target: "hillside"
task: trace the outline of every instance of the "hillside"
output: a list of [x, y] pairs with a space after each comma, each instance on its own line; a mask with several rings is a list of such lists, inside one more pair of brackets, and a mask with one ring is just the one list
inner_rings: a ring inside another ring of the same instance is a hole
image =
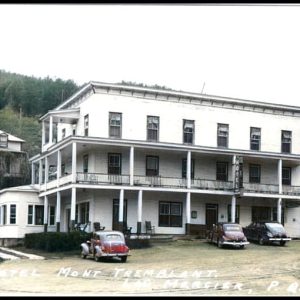
[[41, 145], [41, 125], [38, 121], [39, 117], [44, 114], [49, 110], [54, 108], [80, 88], [71, 80], [65, 81], [61, 79], [54, 80], [48, 77], [44, 78], [40, 78], [12, 73], [0, 69], [0, 129], [17, 136], [25, 140], [24, 151], [28, 152], [29, 157], [39, 153]]

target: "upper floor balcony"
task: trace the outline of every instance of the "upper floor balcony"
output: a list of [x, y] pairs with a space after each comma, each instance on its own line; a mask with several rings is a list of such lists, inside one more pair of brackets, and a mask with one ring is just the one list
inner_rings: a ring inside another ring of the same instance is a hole
[[[125, 186], [130, 186], [130, 175], [121, 175], [102, 173], [92, 173], [76, 172], [76, 183], [79, 184], [92, 186], [97, 185], [116, 186], [114, 185]], [[187, 189], [187, 182], [186, 178], [182, 178], [159, 176], [150, 176], [134, 175], [133, 186], [138, 187], [164, 188], [179, 189]], [[191, 179], [191, 189], [195, 189], [212, 192], [216, 191], [233, 192], [233, 181], [226, 181], [202, 179]], [[279, 194], [279, 185], [273, 184], [264, 184], [243, 182], [243, 193], [272, 195]], [[72, 183], [72, 174], [68, 174], [59, 178], [59, 185], [56, 176], [52, 176], [51, 180], [44, 184], [41, 185], [41, 191], [49, 190], [61, 186], [67, 185]], [[300, 186], [290, 186], [282, 185], [282, 195], [291, 196], [300, 196]]]
[[[235, 172], [233, 162], [235, 155], [223, 152], [205, 153], [194, 148], [160, 147], [151, 147], [147, 145], [132, 145], [117, 141], [111, 141], [87, 143], [84, 139], [78, 142], [78, 137], [68, 139], [62, 146], [36, 158], [33, 164], [32, 172], [33, 176], [32, 182], [41, 186], [41, 191], [49, 190], [70, 184], [77, 184], [94, 186], [99, 185], [113, 186], [118, 185], [140, 187], [179, 189], [191, 189], [209, 193], [234, 193], [233, 182]], [[287, 160], [265, 157], [243, 156], [242, 171], [243, 192], [258, 196], [265, 195], [300, 195], [300, 167], [297, 160]]]

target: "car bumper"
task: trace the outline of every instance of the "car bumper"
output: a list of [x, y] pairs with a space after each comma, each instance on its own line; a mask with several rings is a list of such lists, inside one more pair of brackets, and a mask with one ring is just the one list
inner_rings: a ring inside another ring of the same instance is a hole
[[131, 254], [127, 253], [102, 253], [96, 256], [103, 257], [117, 257], [128, 256]]
[[248, 240], [247, 242], [242, 241], [240, 242], [224, 241], [221, 243], [224, 245], [239, 246], [247, 245], [249, 244]]
[[267, 240], [272, 241], [289, 241], [292, 239], [290, 238], [270, 238]]

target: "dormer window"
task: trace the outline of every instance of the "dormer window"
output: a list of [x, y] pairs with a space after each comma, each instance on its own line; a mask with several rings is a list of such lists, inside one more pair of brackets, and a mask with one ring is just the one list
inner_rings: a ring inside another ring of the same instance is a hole
[[7, 148], [8, 146], [8, 135], [4, 133], [0, 134], [0, 147], [3, 148]]

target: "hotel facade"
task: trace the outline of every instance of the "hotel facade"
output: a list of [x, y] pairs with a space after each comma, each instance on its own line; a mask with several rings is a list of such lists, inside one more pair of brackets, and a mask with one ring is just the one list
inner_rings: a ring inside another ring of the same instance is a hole
[[125, 85], [90, 82], [66, 101], [40, 118], [43, 127], [41, 153], [30, 159], [32, 168], [32, 191], [37, 199], [28, 201], [23, 196], [24, 209], [27, 217], [24, 225], [50, 231], [70, 231], [78, 224], [89, 224], [91, 231], [93, 222], [98, 222], [107, 229], [121, 230], [131, 226], [134, 233], [146, 233], [145, 222], [150, 220], [156, 234], [197, 234], [219, 221], [237, 222], [245, 226], [256, 220], [274, 220], [283, 223], [291, 237], [300, 237], [300, 107], [290, 106], [208, 95]]

